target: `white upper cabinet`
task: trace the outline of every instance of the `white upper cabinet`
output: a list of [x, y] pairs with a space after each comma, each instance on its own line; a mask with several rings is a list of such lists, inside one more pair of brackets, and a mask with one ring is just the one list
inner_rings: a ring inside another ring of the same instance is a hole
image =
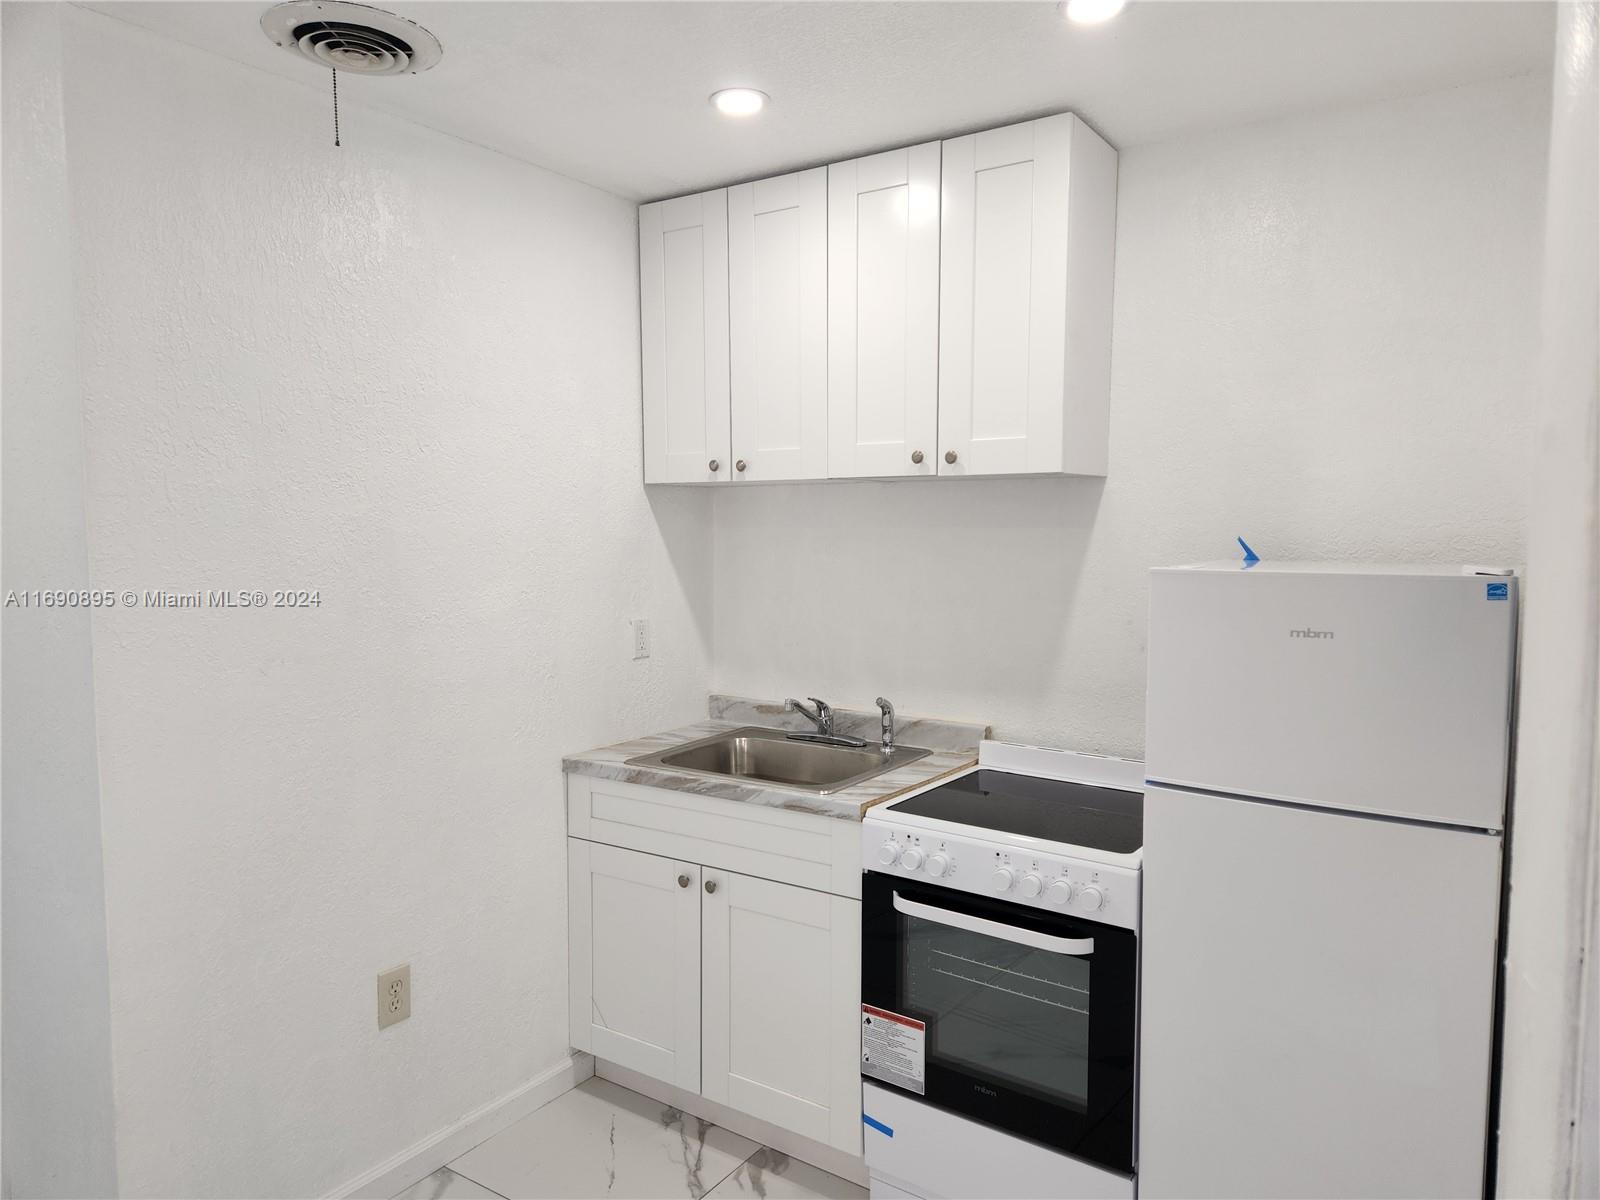
[[646, 484], [946, 475], [1105, 474], [1107, 465], [1117, 152], [1075, 116], [1064, 114], [640, 207], [641, 321]]
[[733, 480], [821, 479], [827, 472], [827, 168], [818, 168], [732, 187], [727, 192]]
[[639, 214], [643, 404], [646, 484], [713, 482], [732, 478], [729, 393], [728, 191], [717, 190], [641, 206]]
[[928, 475], [935, 472], [938, 417], [940, 144], [929, 143], [832, 165], [828, 169], [828, 476], [837, 477]]
[[1064, 114], [944, 141], [942, 160], [939, 349], [939, 473], [943, 475], [1045, 473], [1106, 474], [1117, 159], [1115, 151], [1075, 116]]

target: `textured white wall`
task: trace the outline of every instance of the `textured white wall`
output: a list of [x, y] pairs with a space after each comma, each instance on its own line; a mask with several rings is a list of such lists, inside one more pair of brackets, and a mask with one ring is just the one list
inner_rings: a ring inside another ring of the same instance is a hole
[[1521, 561], [1537, 311], [1548, 80], [1517, 79], [1133, 149], [1120, 157], [1110, 474], [1107, 480], [945, 481], [723, 489], [716, 496], [715, 678], [719, 690], [752, 695], [811, 693], [858, 707], [885, 693], [907, 711], [991, 721], [1000, 737], [1132, 755], [1142, 754], [1147, 568], [1234, 554], [1241, 533], [1265, 556], [1509, 562]]
[[[75, 9], [69, 22], [66, 91], [86, 422], [90, 568], [97, 587], [320, 589], [321, 607], [307, 611], [103, 611], [94, 623], [121, 1186], [125, 1196], [315, 1195], [334, 1187], [528, 1080], [567, 1054], [561, 753], [698, 718], [708, 689], [709, 534], [706, 497], [686, 491], [647, 496], [641, 486], [635, 208], [578, 183], [392, 119], [348, 108], [342, 149], [332, 148], [325, 74], [298, 86]], [[375, 972], [404, 960], [413, 965], [414, 1016], [380, 1035], [375, 1026]], [[633, 663], [628, 617], [651, 618], [655, 656]], [[406, 78], [345, 84], [407, 88]]]
[[[106, 936], [89, 615], [86, 609], [6, 608], [3, 619], [3, 826], [0, 830], [3, 925], [3, 1099], [0, 1192], [21, 1197], [96, 1196], [112, 1194], [116, 1186]], [[4, 126], [3, 564], [0, 591], [88, 587], [83, 492], [83, 431], [70, 268], [71, 239], [61, 86], [61, 5], [6, 3], [2, 9]]]
[[1503, 1196], [1600, 1197], [1600, 849], [1600, 508], [1600, 124], [1600, 7], [1591, 2], [1564, 4], [1558, 10], [1546, 229], [1542, 357], [1536, 427], [1537, 462], [1529, 513], [1528, 579], [1522, 648], [1515, 819], [1511, 840], [1504, 1069], [1498, 1191]]

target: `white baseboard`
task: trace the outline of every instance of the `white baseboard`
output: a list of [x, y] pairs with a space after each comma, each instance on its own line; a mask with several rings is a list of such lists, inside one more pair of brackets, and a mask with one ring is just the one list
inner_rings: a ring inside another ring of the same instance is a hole
[[455, 1123], [427, 1137], [329, 1193], [329, 1200], [385, 1200], [438, 1170], [472, 1148], [594, 1075], [594, 1059], [586, 1053], [574, 1052], [517, 1089], [474, 1110]]
[[596, 1075], [765, 1145], [864, 1187], [868, 1186], [868, 1172], [863, 1158], [771, 1124], [762, 1120], [607, 1060], [596, 1059], [593, 1066]]

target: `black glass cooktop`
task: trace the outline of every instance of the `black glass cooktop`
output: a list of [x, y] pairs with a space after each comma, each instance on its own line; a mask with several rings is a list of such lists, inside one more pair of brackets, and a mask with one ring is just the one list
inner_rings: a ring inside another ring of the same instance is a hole
[[1093, 849], [1128, 854], [1142, 847], [1142, 793], [1041, 778], [982, 768], [936, 788], [888, 805], [896, 812]]

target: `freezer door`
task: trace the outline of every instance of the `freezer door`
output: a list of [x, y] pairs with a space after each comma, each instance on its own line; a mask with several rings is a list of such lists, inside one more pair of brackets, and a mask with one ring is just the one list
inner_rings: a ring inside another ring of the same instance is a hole
[[1503, 828], [1518, 581], [1443, 573], [1422, 574], [1289, 571], [1261, 566], [1250, 570], [1172, 569], [1152, 573], [1147, 702], [1147, 778], [1159, 782], [1492, 829]]
[[1146, 796], [1138, 1187], [1141, 1197], [1463, 1197], [1481, 1194], [1486, 1143], [1501, 839], [1490, 835], [1152, 788]]

